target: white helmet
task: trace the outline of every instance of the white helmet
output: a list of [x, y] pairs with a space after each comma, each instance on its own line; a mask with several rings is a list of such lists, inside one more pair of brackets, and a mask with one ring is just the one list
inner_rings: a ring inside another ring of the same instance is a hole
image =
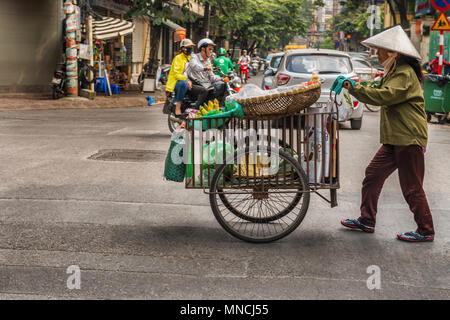
[[193, 47], [194, 45], [194, 43], [189, 39], [186, 38], [182, 40], [180, 44], [180, 47]]
[[203, 38], [205, 39], [201, 39], [198, 43], [198, 48], [200, 51], [202, 47], [208, 47], [206, 46], [211, 45], [215, 46], [214, 42], [211, 39], [207, 38]]

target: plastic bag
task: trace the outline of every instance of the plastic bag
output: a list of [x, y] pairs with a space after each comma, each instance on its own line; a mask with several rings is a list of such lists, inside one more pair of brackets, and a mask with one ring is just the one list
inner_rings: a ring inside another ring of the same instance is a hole
[[225, 143], [225, 160], [223, 152], [224, 150], [224, 145], [222, 140], [218, 140], [208, 144], [204, 144], [203, 147], [202, 164], [203, 168], [210, 166], [215, 166], [216, 162], [221, 164], [224, 163], [227, 158], [234, 154], [234, 150], [233, 146], [228, 143]]
[[172, 134], [171, 141], [168, 152], [165, 162], [164, 175], [165, 179], [169, 181], [179, 182], [183, 182], [185, 176], [186, 170], [186, 166], [184, 162], [183, 155], [183, 151], [185, 146], [184, 129], [179, 132], [179, 133], [175, 132]]

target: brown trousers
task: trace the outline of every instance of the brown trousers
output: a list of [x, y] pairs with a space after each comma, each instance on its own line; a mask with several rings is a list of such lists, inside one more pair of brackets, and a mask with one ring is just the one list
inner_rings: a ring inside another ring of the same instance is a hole
[[398, 168], [399, 179], [402, 191], [404, 197], [414, 215], [414, 218], [418, 226], [417, 232], [422, 235], [429, 235], [434, 234], [434, 228], [431, 214], [423, 187], [424, 171], [424, 154], [421, 146], [415, 145], [404, 146], [382, 145], [366, 169], [362, 190], [361, 216], [359, 219], [360, 222], [369, 226], [375, 226], [378, 200], [385, 180]]

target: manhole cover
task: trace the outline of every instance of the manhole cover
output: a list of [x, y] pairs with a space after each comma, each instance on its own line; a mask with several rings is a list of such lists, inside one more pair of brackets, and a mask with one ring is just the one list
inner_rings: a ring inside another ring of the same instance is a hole
[[100, 150], [95, 154], [89, 157], [88, 159], [96, 160], [115, 161], [143, 162], [151, 162], [160, 161], [165, 159], [166, 152], [158, 150], [143, 150], [121, 149], [103, 149], [105, 150]]

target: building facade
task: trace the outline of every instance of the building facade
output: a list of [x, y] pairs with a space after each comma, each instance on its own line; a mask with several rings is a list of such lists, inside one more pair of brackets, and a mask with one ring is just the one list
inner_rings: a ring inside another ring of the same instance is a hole
[[62, 24], [63, 14], [61, 1], [49, 0], [32, 1], [26, 0], [5, 0], [0, 7], [0, 49], [0, 92], [35, 92], [50, 91], [49, 85], [58, 62], [61, 62], [63, 39]]

